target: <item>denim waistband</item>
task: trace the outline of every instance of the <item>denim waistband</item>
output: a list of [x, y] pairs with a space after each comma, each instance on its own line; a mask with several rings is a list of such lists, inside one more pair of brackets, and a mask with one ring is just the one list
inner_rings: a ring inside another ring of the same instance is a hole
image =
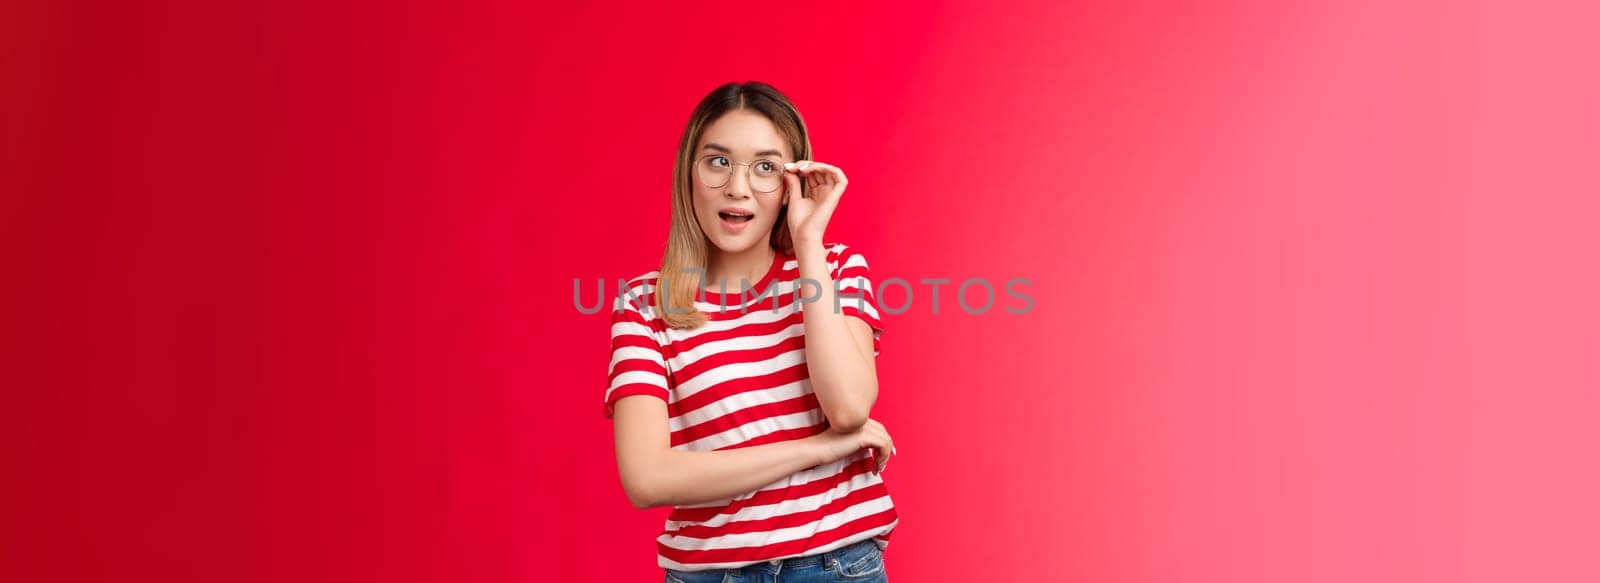
[[825, 565], [832, 559], [837, 556], [852, 554], [855, 550], [862, 549], [866, 545], [876, 546], [874, 539], [869, 538], [828, 551], [773, 561], [764, 561], [750, 566], [758, 566], [780, 562], [786, 567], [799, 567], [809, 565]]

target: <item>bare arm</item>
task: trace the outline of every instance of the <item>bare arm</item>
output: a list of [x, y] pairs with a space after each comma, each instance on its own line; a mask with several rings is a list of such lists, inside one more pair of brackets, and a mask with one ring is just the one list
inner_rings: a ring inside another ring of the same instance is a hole
[[850, 317], [835, 310], [837, 291], [828, 269], [825, 250], [820, 243], [796, 244], [796, 252], [802, 281], [811, 280], [820, 283], [820, 299], [804, 304], [805, 355], [813, 391], [833, 431], [849, 433], [858, 429], [868, 420], [878, 392], [871, 328], [859, 318]]
[[882, 468], [893, 449], [887, 433], [875, 422], [850, 435], [829, 432], [798, 439], [730, 450], [699, 452], [670, 449], [670, 432], [666, 403], [652, 396], [636, 395], [619, 399], [614, 406], [614, 431], [619, 473], [629, 500], [638, 508], [706, 503], [734, 497], [754, 490], [805, 469], [848, 456], [864, 446], [880, 449], [878, 469]]

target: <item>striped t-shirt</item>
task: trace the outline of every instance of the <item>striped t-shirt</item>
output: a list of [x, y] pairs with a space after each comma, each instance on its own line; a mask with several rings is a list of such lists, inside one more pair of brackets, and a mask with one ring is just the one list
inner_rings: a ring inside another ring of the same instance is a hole
[[[803, 304], [796, 300], [797, 288], [808, 298], [819, 295], [816, 284], [800, 285], [796, 257], [778, 253], [765, 276], [741, 296], [739, 282], [728, 282], [726, 294], [708, 290], [694, 305], [709, 315], [706, 323], [693, 330], [669, 329], [655, 312], [656, 271], [629, 281], [627, 293], [619, 293], [612, 318], [612, 356], [604, 405], [607, 419], [616, 400], [631, 395], [652, 395], [667, 402], [672, 448], [687, 451], [726, 450], [800, 438], [826, 431], [828, 425], [811, 387], [804, 352]], [[736, 567], [764, 561], [820, 553], [868, 539], [885, 548], [898, 517], [881, 477], [871, 471], [874, 462], [865, 448], [840, 460], [808, 468], [743, 495], [704, 504], [674, 507], [657, 541], [660, 567], [687, 571]], [[841, 244], [826, 245], [828, 268], [839, 294], [839, 312], [864, 320], [873, 330], [874, 355], [879, 352], [882, 327], [865, 257]]]

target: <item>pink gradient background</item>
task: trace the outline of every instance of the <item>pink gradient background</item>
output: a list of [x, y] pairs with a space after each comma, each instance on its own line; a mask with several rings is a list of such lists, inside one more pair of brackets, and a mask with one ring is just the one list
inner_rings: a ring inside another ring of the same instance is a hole
[[1032, 314], [963, 314], [946, 285], [937, 316], [922, 285], [913, 310], [887, 319], [878, 409], [902, 451], [885, 474], [903, 520], [886, 555], [893, 581], [1597, 581], [1600, 528], [1600, 72], [1593, 3], [1398, 1], [1290, 7], [1281, 3], [1036, 2], [1002, 7], [993, 3], [529, 7], [515, 2], [16, 3], [0, 21], [4, 154], [0, 175], [1, 290], [0, 579], [11, 581], [659, 581], [652, 541], [665, 512], [631, 509], [617, 482], [609, 424], [596, 413], [604, 388], [608, 320], [572, 309], [572, 279], [631, 277], [654, 267], [666, 231], [672, 155], [693, 103], [722, 81], [762, 79], [791, 94], [809, 121], [819, 158], [845, 168], [852, 185], [830, 233], [866, 252], [878, 277], [1031, 278]]

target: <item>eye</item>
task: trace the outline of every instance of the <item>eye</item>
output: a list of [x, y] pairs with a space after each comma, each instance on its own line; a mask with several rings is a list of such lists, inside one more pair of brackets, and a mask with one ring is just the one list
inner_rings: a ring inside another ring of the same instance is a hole
[[755, 168], [759, 174], [771, 174], [775, 172], [776, 168], [775, 163], [769, 160], [761, 160], [756, 163]]
[[729, 159], [723, 156], [713, 156], [708, 159], [708, 164], [713, 168], [727, 168], [729, 165]]

